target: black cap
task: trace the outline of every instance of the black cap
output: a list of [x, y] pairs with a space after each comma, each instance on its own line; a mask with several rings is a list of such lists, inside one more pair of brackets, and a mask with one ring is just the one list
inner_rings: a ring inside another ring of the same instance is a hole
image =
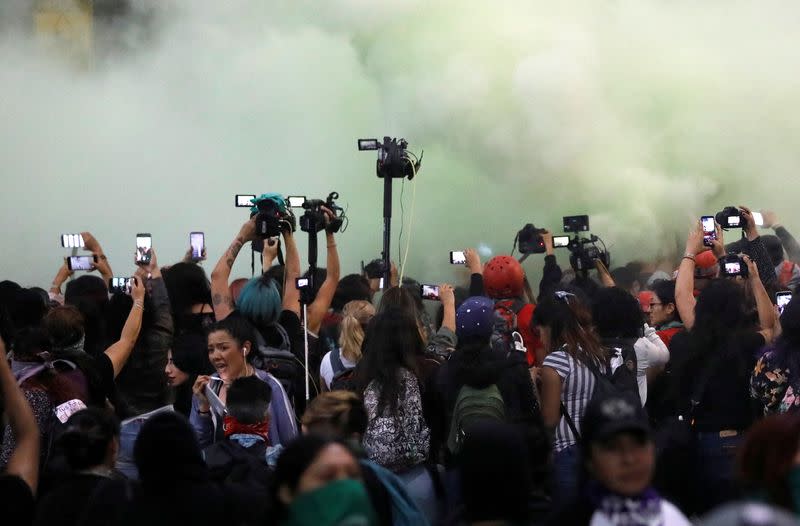
[[604, 442], [621, 432], [633, 432], [649, 436], [651, 432], [645, 412], [638, 401], [633, 397], [618, 394], [599, 398], [593, 398], [587, 408], [582, 421], [582, 432], [584, 443], [588, 445], [593, 442]]

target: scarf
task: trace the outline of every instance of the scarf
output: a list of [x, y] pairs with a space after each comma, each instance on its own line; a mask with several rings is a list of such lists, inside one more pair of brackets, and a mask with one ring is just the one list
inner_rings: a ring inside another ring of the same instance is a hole
[[588, 491], [589, 498], [595, 510], [603, 514], [614, 526], [663, 526], [663, 519], [660, 495], [653, 488], [648, 488], [640, 495], [633, 497], [625, 497], [611, 492], [597, 482], [591, 482]]
[[290, 506], [287, 519], [282, 526], [369, 526], [378, 524], [375, 514], [364, 486], [360, 481], [349, 479], [345, 479], [331, 482], [322, 487], [297, 496]]
[[224, 422], [223, 426], [225, 435], [226, 438], [235, 435], [254, 435], [264, 440], [268, 446], [270, 445], [269, 436], [269, 422], [267, 421], [254, 424], [244, 424], [239, 422], [232, 416], [226, 415], [224, 418]]
[[77, 366], [72, 362], [67, 360], [59, 359], [53, 360], [49, 353], [40, 353], [38, 356], [44, 361], [40, 362], [25, 362], [11, 359], [11, 370], [19, 386], [29, 379], [34, 377], [40, 373], [47, 369], [54, 370], [56, 364], [65, 365], [74, 370]]

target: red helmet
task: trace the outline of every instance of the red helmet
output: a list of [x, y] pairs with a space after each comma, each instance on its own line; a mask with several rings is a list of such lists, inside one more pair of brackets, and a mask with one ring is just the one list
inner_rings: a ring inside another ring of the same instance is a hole
[[492, 298], [506, 298], [521, 297], [523, 294], [523, 286], [525, 274], [519, 262], [514, 258], [510, 256], [496, 256], [489, 261], [484, 267], [483, 276], [484, 284], [487, 295]]

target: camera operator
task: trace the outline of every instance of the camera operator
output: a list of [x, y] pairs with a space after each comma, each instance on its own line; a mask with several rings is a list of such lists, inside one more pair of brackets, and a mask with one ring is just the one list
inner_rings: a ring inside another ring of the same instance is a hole
[[780, 287], [794, 291], [800, 283], [800, 265], [796, 264], [800, 261], [800, 246], [795, 239], [780, 223], [775, 212], [765, 210], [761, 213], [764, 221], [763, 228], [773, 228], [776, 235], [762, 235], [761, 237], [769, 254], [771, 261], [774, 266]]
[[[752, 213], [750, 209], [744, 206], [740, 206], [739, 209], [741, 217], [743, 230], [745, 237], [740, 240], [730, 244], [726, 248], [728, 253], [742, 253], [747, 255], [757, 266], [763, 284], [767, 291], [774, 292], [779, 289], [778, 279], [773, 265], [766, 247], [759, 233]], [[716, 254], [718, 258], [721, 255]]]

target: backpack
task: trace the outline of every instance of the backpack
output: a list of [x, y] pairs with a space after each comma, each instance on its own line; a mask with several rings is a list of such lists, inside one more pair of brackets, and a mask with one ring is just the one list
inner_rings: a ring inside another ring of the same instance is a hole
[[513, 333], [518, 330], [517, 315], [526, 304], [520, 299], [504, 299], [496, 301], [494, 306], [495, 316], [494, 328], [491, 338], [491, 345], [493, 350], [504, 355], [506, 355], [515, 349]]
[[614, 338], [612, 339], [605, 339], [601, 342], [609, 354], [609, 366], [610, 375], [607, 375], [616, 392], [632, 396], [641, 404], [637, 378], [638, 362], [634, 347], [636, 339], [628, 339]]
[[230, 484], [237, 484], [252, 488], [268, 488], [272, 481], [272, 472], [266, 461], [266, 454], [267, 448], [265, 443], [261, 442], [247, 448], [234, 441], [227, 439], [211, 446], [204, 451], [204, 457], [209, 469], [211, 479], [219, 483]]
[[353, 367], [349, 368], [344, 365], [341, 359], [341, 350], [337, 348], [331, 351], [330, 356], [331, 363], [334, 375], [330, 383], [329, 388], [331, 391], [338, 390], [355, 391], [355, 368]]
[[369, 470], [374, 474], [388, 494], [391, 502], [391, 524], [394, 526], [415, 526], [419, 525], [424, 526], [429, 523], [426, 517], [414, 500], [409, 494], [405, 484], [397, 475], [385, 468], [370, 460], [361, 460], [360, 463], [364, 470]]
[[469, 426], [481, 420], [493, 420], [502, 422], [506, 420], [506, 408], [504, 400], [496, 384], [493, 384], [487, 387], [480, 389], [465, 385], [459, 390], [450, 424], [450, 429], [447, 441], [447, 446], [450, 452], [455, 454], [459, 452]]
[[259, 330], [255, 330], [256, 340], [256, 352], [252, 359], [253, 366], [274, 376], [281, 384], [286, 392], [290, 402], [295, 406], [295, 398], [298, 393], [297, 389], [298, 383], [303, 377], [303, 365], [291, 351], [290, 340], [284, 328], [279, 324], [272, 325], [282, 339], [280, 347], [273, 347], [267, 344], [265, 339]]

